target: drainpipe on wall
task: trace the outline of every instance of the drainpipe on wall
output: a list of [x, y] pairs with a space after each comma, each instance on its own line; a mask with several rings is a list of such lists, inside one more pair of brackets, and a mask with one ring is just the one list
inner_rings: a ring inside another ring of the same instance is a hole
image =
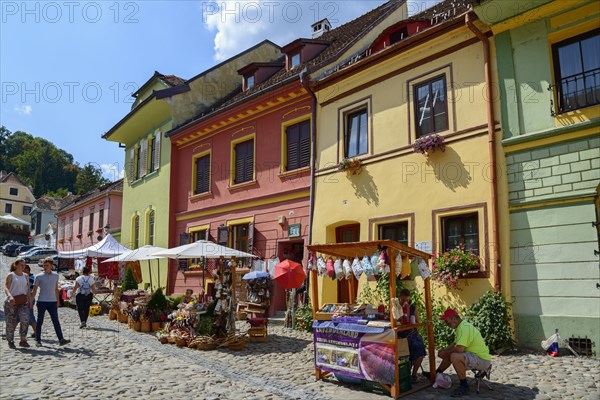
[[[310, 89], [308, 71], [306, 67], [299, 74], [300, 83], [311, 97], [312, 101], [311, 106], [311, 153], [310, 176], [309, 212], [309, 222], [308, 245], [312, 245], [312, 235], [314, 211], [314, 201], [316, 161], [317, 113], [317, 99], [315, 94], [311, 88]], [[307, 272], [305, 282], [306, 294], [307, 302], [310, 296], [309, 293], [309, 273]]]
[[491, 93], [491, 76], [490, 47], [488, 37], [475, 26], [471, 19], [471, 11], [465, 15], [465, 24], [482, 42], [484, 49], [484, 67], [487, 102], [487, 117], [488, 139], [488, 149], [491, 166], [491, 186], [492, 200], [491, 204], [492, 224], [492, 237], [494, 242], [492, 247], [494, 264], [494, 291], [498, 293], [501, 289], [501, 283], [500, 268], [501, 264], [500, 253], [500, 245], [498, 225], [498, 203], [496, 167], [495, 140], [495, 122], [493, 105]]

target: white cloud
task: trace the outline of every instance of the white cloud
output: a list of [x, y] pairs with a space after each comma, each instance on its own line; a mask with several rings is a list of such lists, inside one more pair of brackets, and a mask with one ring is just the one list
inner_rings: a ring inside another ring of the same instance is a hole
[[17, 113], [21, 115], [31, 115], [32, 113], [32, 107], [29, 105], [28, 105], [24, 104], [26, 105], [16, 106], [12, 109]]
[[[311, 24], [327, 17], [334, 28], [360, 16], [384, 3], [384, 0], [374, 0], [366, 1], [362, 0], [326, 1], [303, 1], [227, 0], [202, 2], [202, 14], [204, 25], [210, 32], [214, 32], [214, 56], [217, 61], [222, 61], [264, 40], [268, 39], [281, 46], [285, 45], [299, 37], [311, 38]], [[409, 15], [413, 15], [442, 0], [409, 0], [408, 5]]]
[[102, 172], [102, 176], [108, 179], [112, 182], [113, 182], [124, 177], [124, 169], [119, 170], [119, 166], [114, 164], [102, 164], [101, 163], [100, 168]]

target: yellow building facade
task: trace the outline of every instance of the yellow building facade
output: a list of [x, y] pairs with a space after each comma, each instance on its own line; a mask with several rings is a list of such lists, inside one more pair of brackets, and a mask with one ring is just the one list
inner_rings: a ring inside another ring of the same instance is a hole
[[[318, 106], [312, 244], [387, 239], [397, 240], [435, 254], [456, 244], [457, 240], [477, 250], [482, 260], [481, 270], [460, 281], [461, 291], [438, 288], [435, 295], [449, 305], [470, 305], [488, 290], [501, 287], [501, 270], [495, 267], [501, 256], [508, 262], [508, 253], [494, 243], [506, 241], [506, 235], [501, 235], [503, 209], [495, 210], [495, 199], [505, 197], [505, 190], [493, 189], [505, 185], [500, 174], [494, 186], [493, 162], [502, 163], [490, 156], [489, 130], [499, 131], [495, 124], [488, 125], [488, 97], [485, 70], [485, 47], [465, 22], [466, 10], [438, 18], [426, 15], [395, 25], [388, 30], [389, 38], [398, 30], [410, 34], [391, 46], [384, 35], [357, 57], [359, 61], [343, 66], [336, 72], [322, 75], [312, 74]], [[322, 303], [346, 302], [347, 285], [328, 278], [319, 278], [319, 297]], [[417, 139], [435, 133], [445, 139], [445, 151], [422, 154], [414, 152], [413, 145]], [[345, 159], [360, 159], [360, 169], [354, 173], [338, 168]], [[368, 281], [363, 274], [358, 285], [358, 294]], [[415, 23], [424, 23], [430, 17], [429, 26], [413, 29]], [[366, 254], [355, 254], [360, 259]]]

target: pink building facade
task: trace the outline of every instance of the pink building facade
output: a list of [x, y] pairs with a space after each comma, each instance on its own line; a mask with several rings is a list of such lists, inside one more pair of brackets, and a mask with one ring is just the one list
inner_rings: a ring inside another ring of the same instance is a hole
[[[307, 265], [304, 250], [309, 230], [310, 147], [311, 113], [311, 100], [298, 81], [289, 84], [262, 96], [255, 96], [216, 112], [188, 127], [172, 134], [171, 227], [170, 247], [205, 238], [221, 244], [254, 254], [264, 262], [263, 269], [267, 268], [269, 260], [289, 258]], [[169, 292], [182, 293], [187, 288], [200, 289], [206, 276], [178, 264], [171, 266], [169, 274]], [[285, 291], [274, 285], [270, 311], [285, 310]], [[257, 267], [252, 262], [244, 266]]]
[[57, 251], [71, 251], [86, 248], [102, 240], [107, 233], [112, 234], [119, 242], [121, 227], [122, 197], [122, 191], [123, 179], [103, 185], [83, 195], [77, 197], [72, 201], [63, 206], [57, 213]]

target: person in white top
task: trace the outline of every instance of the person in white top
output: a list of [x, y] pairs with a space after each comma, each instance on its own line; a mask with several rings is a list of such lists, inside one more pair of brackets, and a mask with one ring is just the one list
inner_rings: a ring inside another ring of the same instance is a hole
[[20, 347], [30, 347], [26, 339], [29, 320], [29, 312], [28, 308], [32, 306], [31, 297], [29, 289], [29, 277], [23, 272], [26, 264], [22, 258], [17, 258], [12, 264], [10, 269], [11, 271], [6, 278], [4, 290], [7, 297], [4, 304], [4, 308], [6, 323], [6, 337], [9, 348], [15, 349], [14, 336], [17, 324], [17, 314], [19, 317], [20, 327], [19, 331], [20, 335]]
[[82, 271], [83, 275], [77, 277], [71, 294], [75, 294], [76, 302], [80, 320], [80, 329], [85, 328], [87, 324], [87, 320], [89, 315], [89, 311], [95, 292], [95, 281], [94, 276], [90, 275], [91, 271], [91, 267], [84, 267]]

